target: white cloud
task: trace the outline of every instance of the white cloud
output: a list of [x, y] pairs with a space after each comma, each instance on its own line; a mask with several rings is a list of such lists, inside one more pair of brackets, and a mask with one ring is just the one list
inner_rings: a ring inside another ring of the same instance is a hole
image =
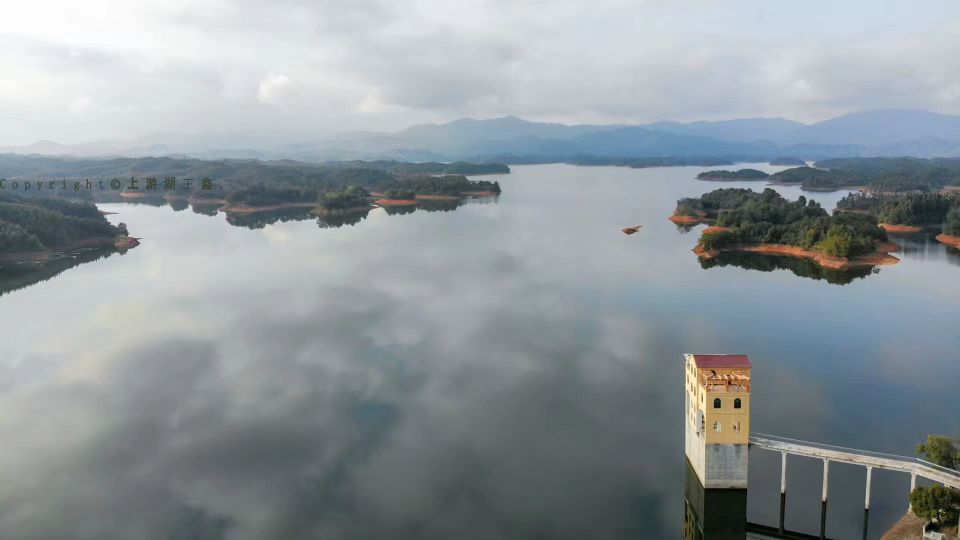
[[260, 81], [257, 91], [257, 100], [262, 103], [271, 105], [275, 105], [291, 94], [293, 87], [293, 82], [288, 76], [281, 74], [272, 74]]
[[376, 114], [382, 112], [384, 109], [384, 105], [380, 97], [377, 92], [369, 92], [358, 105], [357, 108], [361, 113], [368, 114]]
[[86, 96], [80, 96], [75, 99], [69, 104], [68, 109], [73, 115], [83, 115], [88, 113], [91, 109], [93, 105], [93, 100]]
[[[514, 114], [539, 120], [574, 122], [626, 122], [776, 115], [811, 121], [856, 109], [910, 106], [960, 114], [960, 71], [945, 69], [960, 51], [956, 36], [960, 4], [952, 0], [928, 0], [921, 11], [909, 0], [892, 0], [880, 11], [868, 0], [839, 3], [820, 0], [796, 5], [750, 0], [724, 2], [648, 0], [643, 2], [558, 0], [549, 1], [465, 0], [443, 3], [413, 0], [401, 7], [383, 0], [279, 0], [130, 1], [119, 6], [108, 0], [91, 0], [82, 5], [65, 0], [37, 0], [12, 6], [0, 21], [0, 144], [21, 144], [45, 137], [67, 143], [106, 137], [132, 137], [160, 131], [201, 131], [397, 129], [413, 123]], [[94, 100], [89, 106], [77, 101], [79, 95]], [[64, 118], [63, 110], [84, 111]]]

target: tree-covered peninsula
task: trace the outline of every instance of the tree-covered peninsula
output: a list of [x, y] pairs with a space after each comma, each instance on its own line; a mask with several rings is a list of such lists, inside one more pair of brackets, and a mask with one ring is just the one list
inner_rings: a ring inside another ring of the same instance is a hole
[[838, 269], [894, 263], [896, 259], [886, 254], [892, 247], [888, 245], [886, 233], [872, 215], [842, 212], [831, 216], [816, 202], [801, 196], [797, 201], [789, 201], [773, 190], [768, 188], [761, 193], [746, 189], [719, 189], [697, 198], [688, 198], [679, 200], [674, 215], [695, 217], [715, 222], [715, 226], [705, 229], [695, 250], [701, 258], [712, 258], [724, 251], [740, 251], [775, 254], [807, 258], [825, 267]]
[[748, 168], [746, 169], [740, 169], [736, 171], [724, 170], [707, 171], [699, 173], [696, 178], [702, 180], [736, 181], [739, 180], [761, 180], [766, 179], [770, 176], [762, 171]]
[[815, 191], [830, 191], [853, 187], [866, 187], [875, 192], [894, 193], [915, 191], [922, 192], [931, 192], [940, 190], [947, 186], [960, 186], [960, 158], [839, 158], [817, 161], [815, 167], [802, 166], [785, 170], [771, 175], [770, 180], [776, 183], [787, 184], [800, 184], [804, 190]]
[[[15, 191], [14, 182], [22, 186], [28, 181], [35, 186], [43, 180], [44, 189], [21, 190], [24, 196], [44, 195], [89, 200], [116, 200], [120, 198], [177, 197], [223, 201], [230, 207], [271, 207], [281, 204], [319, 203], [324, 193], [340, 191], [353, 186], [379, 193], [399, 185], [411, 188], [418, 194], [468, 195], [475, 192], [499, 192], [498, 182], [469, 180], [463, 174], [489, 174], [510, 172], [506, 165], [487, 163], [405, 163], [392, 161], [311, 163], [293, 161], [215, 160], [180, 159], [167, 157], [99, 159], [77, 159], [1, 154], [0, 159], [0, 175], [9, 191]], [[53, 188], [47, 189], [48, 180]]]
[[501, 193], [501, 188], [498, 181], [474, 180], [468, 180], [465, 176], [459, 175], [431, 176], [423, 175], [416, 176], [402, 176], [385, 183], [382, 187], [386, 191], [404, 192], [409, 194], [420, 195], [446, 196], [459, 197], [475, 194], [493, 195]]
[[115, 247], [128, 248], [136, 244], [135, 240], [128, 237], [126, 227], [122, 224], [118, 226], [111, 225], [93, 204], [49, 198], [26, 198], [0, 192], [0, 258], [15, 259], [27, 254], [34, 258], [47, 258], [52, 251], [76, 249], [82, 247]]
[[883, 228], [891, 232], [919, 232], [924, 229], [932, 228], [941, 230], [938, 240], [960, 248], [960, 193], [924, 193], [890, 194], [869, 192], [867, 193], [853, 193], [840, 200], [837, 204], [838, 211], [867, 214], [875, 217]]

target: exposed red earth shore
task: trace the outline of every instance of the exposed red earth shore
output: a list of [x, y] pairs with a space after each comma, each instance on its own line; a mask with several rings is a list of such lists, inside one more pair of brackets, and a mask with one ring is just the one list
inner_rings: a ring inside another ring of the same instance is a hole
[[139, 238], [131, 237], [117, 237], [114, 241], [114, 246], [119, 249], [126, 250], [138, 246], [140, 243]]
[[463, 196], [447, 195], [436, 195], [418, 194], [415, 199], [422, 200], [441, 200], [454, 201], [463, 199]]
[[413, 199], [376, 199], [376, 203], [381, 206], [412, 206], [417, 204], [417, 201]]
[[672, 214], [668, 219], [676, 224], [685, 225], [693, 225], [701, 223], [705, 223], [709, 221], [705, 216], [689, 216], [676, 214]]
[[731, 229], [727, 227], [717, 226], [709, 226], [703, 230], [701, 234], [705, 234], [721, 232], [729, 231]]
[[823, 267], [838, 270], [846, 270], [857, 268], [896, 264], [901, 260], [888, 254], [892, 251], [896, 251], [900, 247], [892, 243], [884, 243], [879, 245], [876, 252], [851, 258], [831, 256], [821, 252], [805, 249], [798, 246], [779, 244], [748, 244], [731, 246], [720, 249], [707, 250], [699, 244], [694, 250], [698, 257], [709, 260], [718, 256], [723, 252], [738, 252], [755, 253], [786, 256], [811, 260]]
[[936, 235], [936, 239], [940, 242], [951, 246], [960, 249], [960, 236], [956, 236], [944, 234]]
[[895, 233], [914, 233], [921, 232], [924, 227], [908, 225], [880, 223], [879, 226], [888, 232]]
[[639, 231], [639, 229], [643, 227], [640, 225], [636, 225], [638, 226], [629, 227], [622, 230], [625, 234], [630, 235], [631, 235]]
[[[922, 540], [922, 528], [927, 520], [916, 516], [909, 512], [891, 527], [881, 538], [881, 540]], [[941, 531], [944, 535], [945, 540], [953, 540], [957, 538], [955, 525], [950, 527], [944, 527]]]

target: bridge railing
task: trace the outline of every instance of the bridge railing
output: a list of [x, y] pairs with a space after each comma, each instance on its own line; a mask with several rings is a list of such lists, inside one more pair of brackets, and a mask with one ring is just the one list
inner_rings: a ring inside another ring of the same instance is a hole
[[[851, 448], [835, 445], [814, 442], [767, 434], [757, 433], [750, 437], [750, 443], [757, 446], [774, 451], [783, 451], [802, 455], [804, 450], [810, 451], [821, 450], [835, 455], [833, 456], [821, 454], [819, 457], [835, 461], [845, 461], [843, 454], [851, 456], [849, 463], [878, 466], [884, 468], [890, 467], [960, 488], [960, 471], [947, 468], [918, 458]], [[794, 452], [785, 446], [796, 447]]]
[[[823, 443], [802, 440], [775, 435], [768, 434], [756, 433], [754, 437], [815, 448], [853, 454], [871, 456], [884, 459], [914, 463], [923, 460], [913, 457], [909, 457], [895, 454], [871, 451]], [[944, 470], [949, 471], [950, 469], [943, 468]]]

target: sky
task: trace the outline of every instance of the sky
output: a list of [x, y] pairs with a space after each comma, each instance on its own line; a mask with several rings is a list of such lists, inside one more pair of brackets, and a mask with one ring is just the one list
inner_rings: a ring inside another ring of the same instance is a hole
[[5, 5], [0, 23], [0, 145], [28, 144], [44, 138], [67, 144], [100, 140], [128, 140], [158, 133], [274, 133], [299, 138], [360, 130], [395, 131], [413, 124], [514, 115], [533, 120], [573, 123], [639, 123], [662, 120], [694, 121], [763, 116], [813, 122], [856, 110], [884, 108], [919, 108], [960, 115], [960, 39], [960, 4], [954, 0], [866, 0], [783, 2], [768, 0], [500, 0], [434, 1], [325, 0], [33, 0]]

